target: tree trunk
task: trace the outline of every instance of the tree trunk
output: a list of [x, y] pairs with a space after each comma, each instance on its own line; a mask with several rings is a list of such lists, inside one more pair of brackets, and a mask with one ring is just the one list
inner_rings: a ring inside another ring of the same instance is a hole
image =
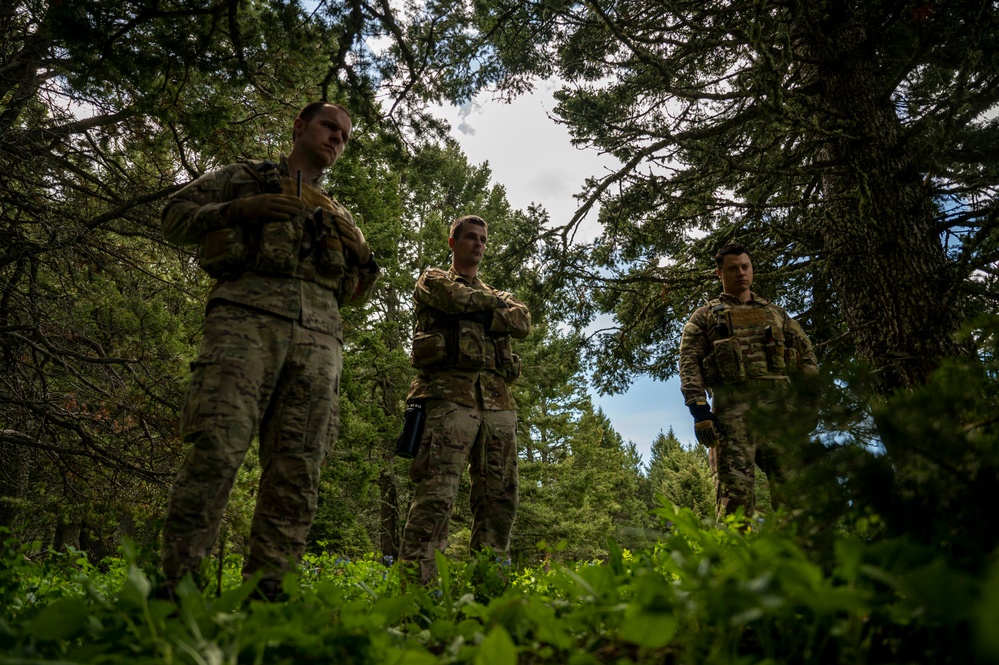
[[903, 136], [903, 128], [874, 55], [868, 51], [865, 30], [848, 15], [826, 21], [821, 32], [813, 30], [812, 52], [818, 62], [816, 76], [822, 90], [817, 105], [820, 125], [828, 131], [825, 152], [827, 163], [822, 184], [826, 207], [820, 230], [824, 241], [825, 261], [855, 343], [857, 354], [876, 369], [876, 389], [883, 395], [923, 384], [942, 358], [966, 352], [953, 338], [963, 320], [940, 234], [936, 232], [934, 203]]
[[[382, 467], [379, 480], [380, 494], [380, 547], [383, 557], [390, 557], [394, 558], [398, 556], [404, 524], [400, 518], [399, 493], [399, 483], [395, 471], [394, 441], [389, 440], [383, 447]], [[387, 418], [392, 418], [396, 403], [395, 392], [393, 382], [387, 380], [382, 383], [383, 409]], [[397, 321], [400, 316], [396, 289], [388, 289], [385, 296], [386, 316], [387, 321]], [[386, 340], [389, 349], [398, 349], [401, 345], [396, 337]]]
[[77, 550], [81, 549], [80, 545], [81, 525], [80, 521], [76, 519], [67, 519], [60, 516], [56, 526], [53, 545], [53, 549], [60, 551], [70, 546]]
[[399, 513], [399, 493], [398, 480], [395, 474], [390, 451], [386, 463], [381, 473], [379, 481], [381, 498], [380, 523], [380, 549], [383, 556], [390, 556], [394, 558], [398, 556], [401, 540], [402, 526]]
[[21, 508], [21, 503], [26, 497], [30, 472], [29, 451], [16, 443], [0, 441], [0, 525], [15, 530], [21, 523], [23, 512]]

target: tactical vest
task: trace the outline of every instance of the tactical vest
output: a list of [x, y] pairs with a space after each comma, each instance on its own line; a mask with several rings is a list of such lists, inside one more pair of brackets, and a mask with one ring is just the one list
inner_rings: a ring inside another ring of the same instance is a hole
[[291, 277], [312, 281], [341, 294], [353, 293], [357, 286], [359, 277], [356, 267], [348, 267], [337, 228], [338, 217], [353, 225], [349, 212], [341, 205], [310, 184], [303, 184], [300, 193], [297, 180], [281, 175], [277, 165], [268, 161], [246, 161], [244, 170], [227, 182], [220, 196], [220, 200], [231, 200], [263, 193], [281, 193], [300, 196], [308, 213], [288, 220], [263, 224], [233, 225], [206, 234], [200, 239], [198, 256], [199, 266], [216, 279], [234, 279], [248, 271], [271, 275]]
[[775, 314], [776, 309], [768, 305], [761, 307], [733, 307], [716, 298], [708, 301], [709, 317], [709, 327], [707, 333], [711, 348], [704, 361], [703, 368], [704, 379], [708, 386], [735, 383], [756, 379], [766, 380], [770, 379], [785, 380], [788, 374], [788, 364], [782, 318]]
[[429, 330], [417, 331], [414, 335], [411, 358], [412, 365], [417, 369], [426, 370], [454, 369], [474, 371], [492, 371], [511, 382], [519, 376], [521, 369], [520, 359], [512, 350], [509, 336], [491, 334], [480, 322], [442, 315], [433, 317]]

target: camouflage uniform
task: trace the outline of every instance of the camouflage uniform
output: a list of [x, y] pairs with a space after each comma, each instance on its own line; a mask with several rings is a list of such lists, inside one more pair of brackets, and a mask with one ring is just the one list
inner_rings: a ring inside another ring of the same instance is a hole
[[817, 361], [811, 343], [799, 325], [780, 307], [754, 294], [748, 302], [743, 303], [736, 297], [723, 293], [695, 311], [683, 330], [680, 348], [680, 369], [681, 389], [687, 405], [706, 400], [707, 394], [711, 393], [714, 412], [724, 430], [718, 445], [710, 449], [709, 458], [715, 480], [717, 509], [720, 518], [742, 506], [746, 515], [751, 517], [755, 509], [755, 465], [759, 466], [771, 481], [772, 496], [782, 479], [779, 450], [769, 441], [757, 439], [745, 426], [745, 416], [750, 407], [781, 402], [793, 372], [818, 374]]
[[[218, 279], [209, 295], [200, 352], [193, 364], [191, 381], [181, 414], [180, 431], [184, 441], [192, 445], [172, 487], [164, 529], [162, 563], [168, 582], [174, 584], [188, 571], [196, 576], [202, 560], [211, 552], [236, 474], [255, 434], [259, 433], [260, 483], [251, 530], [249, 556], [244, 565], [244, 577], [262, 570], [264, 584], [277, 585], [286, 570], [300, 560], [316, 508], [321, 463], [335, 439], [339, 428], [339, 379], [342, 366], [342, 326], [339, 307], [362, 304], [372, 291], [378, 270], [373, 260], [363, 267], [344, 255], [339, 240], [325, 235], [332, 227], [307, 215], [284, 222], [235, 226], [224, 218], [225, 205], [236, 199], [265, 192], [294, 194], [298, 186], [282, 164], [247, 161], [199, 177], [171, 198], [164, 209], [162, 223], [165, 239], [179, 245], [198, 244], [201, 266]], [[309, 211], [320, 206], [327, 214], [316, 219], [340, 216], [354, 223], [348, 211], [312, 183], [303, 183], [301, 197]]]
[[508, 553], [511, 531], [519, 500], [516, 433], [516, 404], [506, 385], [520, 374], [520, 360], [511, 350], [510, 337], [523, 338], [530, 332], [530, 311], [510, 294], [491, 288], [476, 277], [470, 284], [453, 270], [428, 269], [420, 278], [415, 288], [416, 318], [412, 360], [420, 372], [413, 382], [408, 399], [425, 401], [426, 421], [419, 451], [410, 468], [411, 479], [417, 483], [400, 549], [400, 560], [419, 563], [421, 581], [425, 583], [436, 577], [435, 551], [446, 549], [451, 514], [462, 471], [468, 464], [471, 477], [472, 549], [490, 548], [499, 553]]

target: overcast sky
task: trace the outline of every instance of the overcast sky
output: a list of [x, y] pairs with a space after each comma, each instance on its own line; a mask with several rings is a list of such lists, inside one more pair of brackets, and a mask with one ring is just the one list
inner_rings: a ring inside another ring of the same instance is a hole
[[[553, 224], [559, 225], [567, 222], [577, 210], [574, 195], [580, 192], [586, 177], [604, 173], [617, 162], [592, 150], [580, 150], [572, 147], [568, 132], [548, 117], [555, 104], [552, 94], [555, 84], [541, 84], [534, 94], [520, 97], [511, 104], [495, 103], [487, 93], [460, 108], [454, 107], [443, 110], [443, 115], [451, 122], [453, 135], [473, 164], [489, 162], [494, 182], [506, 187], [508, 200], [514, 208], [525, 209], [532, 203], [542, 205], [549, 213]], [[636, 382], [626, 394], [602, 397], [592, 393], [595, 403], [601, 407], [624, 439], [635, 443], [646, 464], [649, 460], [650, 445], [657, 434], [672, 427], [681, 442], [693, 442], [692, 419], [684, 406], [676, 378], [665, 383], [643, 378]], [[582, 236], [592, 238], [596, 233], [596, 218], [592, 213], [584, 223]]]

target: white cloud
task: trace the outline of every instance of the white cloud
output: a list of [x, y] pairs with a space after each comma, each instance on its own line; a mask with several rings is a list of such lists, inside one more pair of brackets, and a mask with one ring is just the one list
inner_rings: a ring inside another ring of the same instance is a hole
[[[509, 201], [514, 208], [525, 209], [532, 204], [542, 205], [548, 212], [554, 225], [566, 224], [578, 210], [574, 195], [581, 191], [587, 177], [601, 174], [616, 164], [614, 159], [590, 149], [580, 149], [573, 146], [568, 131], [548, 116], [555, 103], [553, 93], [557, 85], [549, 83], [541, 86], [534, 94], [522, 96], [509, 103], [494, 101], [486, 91], [460, 107], [443, 107], [438, 111], [454, 127], [454, 136], [472, 163], [489, 162], [494, 181], [506, 187]], [[592, 239], [598, 232], [595, 212], [591, 212], [577, 237], [581, 239]]]

